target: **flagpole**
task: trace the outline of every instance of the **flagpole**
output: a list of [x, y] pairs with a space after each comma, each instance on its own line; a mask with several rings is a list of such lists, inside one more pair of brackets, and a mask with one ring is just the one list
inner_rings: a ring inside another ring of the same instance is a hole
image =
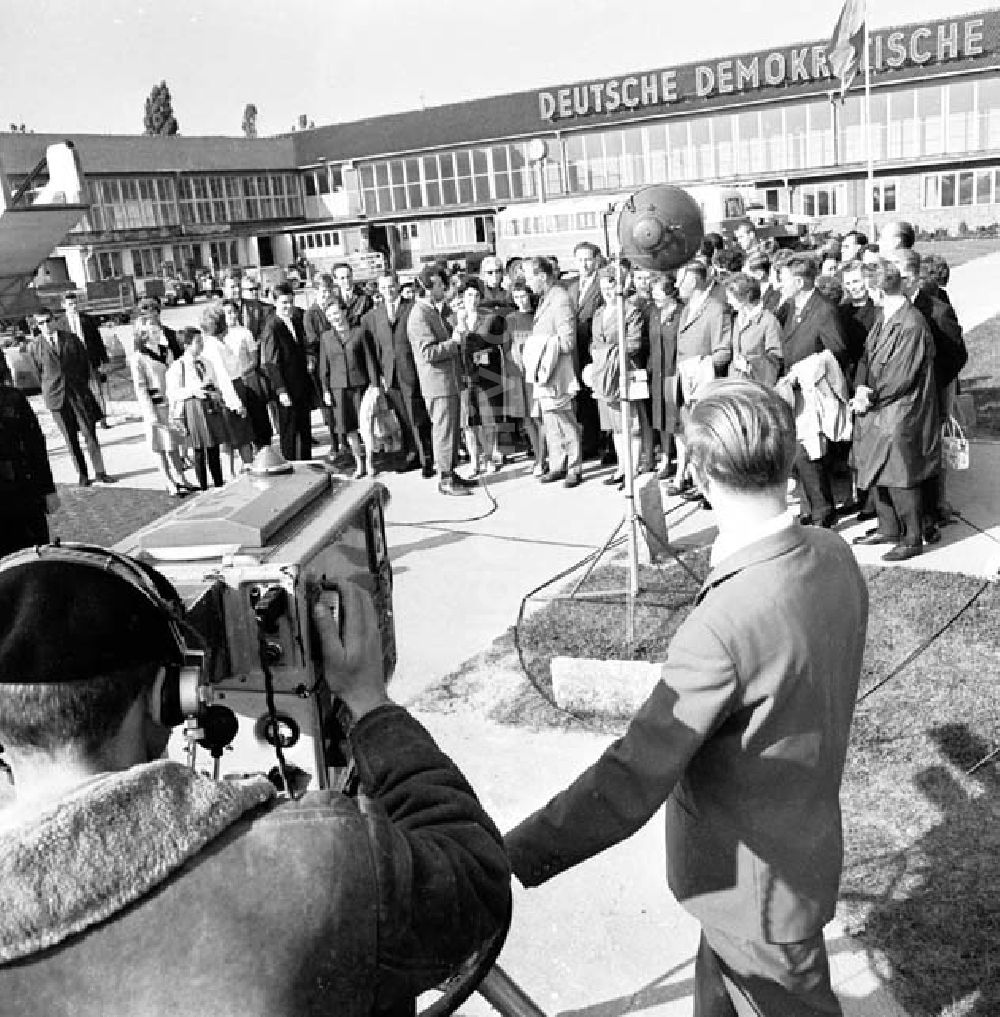
[[866, 200], [869, 222], [868, 235], [870, 242], [876, 242], [874, 203], [874, 148], [872, 140], [871, 91], [871, 74], [870, 69], [871, 63], [869, 22], [867, 4], [863, 2], [864, 28], [865, 98], [865, 144], [867, 159], [867, 179]]

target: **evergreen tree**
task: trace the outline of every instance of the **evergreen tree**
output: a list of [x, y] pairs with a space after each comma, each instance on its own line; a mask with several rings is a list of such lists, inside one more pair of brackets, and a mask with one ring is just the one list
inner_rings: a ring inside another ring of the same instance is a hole
[[154, 85], [145, 103], [144, 132], [148, 135], [176, 135], [178, 131], [178, 123], [173, 112], [170, 92], [165, 80], [158, 85]]
[[252, 103], [248, 103], [245, 107], [243, 117], [242, 128], [244, 135], [248, 138], [257, 138], [257, 128], [256, 123], [258, 112], [256, 105]]

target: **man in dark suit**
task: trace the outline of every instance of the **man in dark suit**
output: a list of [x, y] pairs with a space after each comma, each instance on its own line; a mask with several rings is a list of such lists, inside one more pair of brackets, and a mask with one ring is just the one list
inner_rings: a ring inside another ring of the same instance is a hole
[[[811, 257], [801, 254], [790, 258], [781, 266], [779, 278], [788, 313], [783, 325], [783, 361], [785, 370], [812, 355], [828, 349], [845, 371], [847, 367], [848, 348], [838, 310], [815, 290], [816, 264]], [[824, 456], [812, 461], [801, 443], [793, 472], [799, 481], [804, 508], [803, 521], [826, 527], [832, 526], [836, 519], [829, 466]]]
[[431, 439], [431, 424], [427, 412], [408, 335], [407, 323], [413, 304], [400, 298], [398, 278], [393, 271], [381, 273], [377, 281], [382, 301], [363, 316], [362, 323], [377, 360], [382, 386], [399, 420], [406, 459], [398, 472], [404, 472], [420, 466], [424, 477], [429, 478], [434, 472]]
[[308, 460], [312, 457], [311, 413], [313, 402], [313, 381], [308, 368], [304, 331], [300, 322], [293, 316], [294, 292], [289, 285], [282, 283], [274, 287], [275, 311], [267, 320], [264, 326], [260, 350], [261, 362], [278, 403], [278, 428], [282, 455], [287, 459]]
[[600, 253], [597, 247], [589, 242], [582, 242], [573, 249], [578, 275], [566, 286], [576, 313], [577, 375], [580, 389], [576, 397], [576, 415], [582, 429], [583, 459], [595, 459], [600, 453], [600, 443], [601, 435], [597, 405], [590, 388], [582, 383], [582, 371], [591, 361], [590, 348], [594, 315], [604, 303], [598, 279]]
[[29, 346], [29, 355], [39, 376], [43, 400], [60, 430], [77, 466], [80, 487], [91, 484], [78, 435], [82, 431], [96, 479], [103, 484], [115, 482], [106, 471], [95, 429], [103, 414], [92, 391], [90, 361], [83, 343], [72, 332], [56, 330], [52, 311], [46, 308], [35, 314], [34, 319], [40, 333]]
[[[951, 414], [956, 379], [968, 360], [968, 352], [964, 342], [963, 331], [952, 306], [936, 297], [937, 285], [929, 280], [922, 282], [920, 274], [921, 256], [913, 249], [900, 249], [890, 254], [890, 260], [900, 269], [904, 293], [924, 318], [932, 335], [934, 348], [934, 374], [940, 420], [946, 421]], [[950, 512], [945, 499], [945, 472], [940, 468], [923, 483], [922, 500], [925, 540], [934, 544], [939, 538], [938, 525], [950, 522]]]
[[687, 432], [692, 469], [716, 511], [720, 533], [712, 549], [710, 572], [691, 613], [677, 631], [662, 667], [662, 677], [624, 735], [570, 786], [504, 838], [515, 876], [526, 886], [535, 886], [629, 837], [666, 803], [667, 877], [675, 898], [702, 922], [702, 934], [695, 964], [695, 1015], [761, 1014], [800, 1017], [842, 1013], [832, 989], [822, 928], [834, 915], [842, 863], [842, 831], [839, 793], [865, 644], [869, 595], [851, 550], [837, 534], [799, 526], [787, 513], [786, 484], [796, 448], [792, 413], [774, 392], [757, 383], [734, 379], [717, 383], [693, 408]]
[[316, 277], [317, 288], [315, 302], [304, 312], [302, 321], [306, 345], [307, 361], [315, 392], [315, 405], [320, 407], [329, 430], [331, 443], [330, 452], [330, 460], [336, 459], [341, 452], [340, 439], [335, 426], [332, 406], [327, 405], [319, 378], [319, 361], [321, 349], [321, 336], [331, 328], [326, 312], [333, 302], [336, 291], [336, 285], [332, 276], [328, 273], [323, 273]]
[[332, 273], [334, 281], [346, 308], [346, 313], [349, 326], [353, 327], [359, 324], [364, 315], [372, 309], [374, 302], [368, 294], [355, 286], [353, 278], [353, 269], [349, 264], [342, 262], [333, 266]]
[[[75, 291], [67, 291], [62, 300], [63, 314], [56, 322], [56, 329], [73, 333], [85, 346], [91, 366], [91, 387], [102, 413], [106, 415], [108, 396], [105, 367], [109, 362], [109, 357], [96, 319], [79, 310], [77, 295]], [[104, 428], [108, 427], [107, 420], [103, 419], [98, 422], [99, 427]]]

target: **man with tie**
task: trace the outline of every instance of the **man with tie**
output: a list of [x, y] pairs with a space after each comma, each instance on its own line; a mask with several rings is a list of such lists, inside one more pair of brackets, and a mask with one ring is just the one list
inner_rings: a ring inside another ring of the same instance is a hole
[[304, 330], [300, 322], [293, 317], [294, 291], [286, 282], [274, 287], [275, 311], [264, 325], [260, 349], [261, 363], [278, 401], [278, 429], [282, 454], [286, 459], [307, 460], [312, 456], [311, 413], [313, 398], [313, 383], [308, 368]]
[[223, 298], [234, 302], [240, 324], [249, 329], [256, 341], [260, 342], [265, 322], [273, 310], [252, 295], [257, 291], [250, 287], [241, 285], [244, 281], [240, 269], [230, 268], [224, 274], [222, 283]]
[[468, 496], [477, 482], [460, 477], [456, 469], [459, 445], [460, 397], [464, 377], [462, 340], [453, 334], [445, 298], [449, 280], [447, 271], [438, 265], [426, 265], [414, 281], [417, 298], [407, 317], [407, 332], [419, 378], [420, 386], [431, 423], [434, 462], [439, 472], [439, 492], [449, 496]]
[[[68, 291], [62, 299], [63, 316], [56, 324], [57, 329], [73, 333], [85, 346], [92, 370], [91, 381], [91, 388], [103, 414], [107, 412], [108, 388], [104, 366], [109, 363], [109, 357], [96, 319], [79, 310], [76, 291]], [[104, 429], [109, 425], [103, 418], [98, 425]]]
[[[579, 276], [566, 286], [576, 314], [576, 340], [578, 381], [582, 380], [582, 371], [591, 361], [590, 350], [593, 318], [597, 310], [604, 304], [598, 280], [600, 253], [594, 243], [582, 242], [573, 250]], [[597, 458], [601, 435], [596, 402], [589, 387], [581, 384], [576, 401], [577, 418], [582, 430], [583, 459]]]
[[333, 278], [346, 308], [346, 315], [349, 326], [354, 327], [358, 325], [365, 314], [369, 312], [374, 305], [374, 301], [366, 292], [355, 287], [352, 267], [344, 262], [334, 264], [332, 271]]
[[[837, 360], [842, 370], [846, 368], [849, 353], [842, 323], [836, 308], [815, 290], [816, 264], [812, 258], [803, 253], [790, 258], [780, 269], [779, 280], [788, 311], [783, 327], [783, 364], [786, 372], [797, 363], [814, 354], [829, 350]], [[803, 507], [802, 522], [831, 527], [836, 519], [829, 466], [825, 456], [812, 461], [801, 441], [792, 474], [799, 482]]]
[[434, 475], [431, 439], [431, 424], [426, 408], [408, 335], [408, 318], [414, 304], [401, 298], [398, 278], [394, 272], [386, 271], [379, 275], [377, 282], [382, 301], [364, 315], [362, 322], [370, 347], [375, 351], [383, 388], [400, 423], [406, 459], [397, 472], [404, 472], [421, 467], [425, 479]]
[[27, 348], [39, 378], [44, 402], [60, 430], [77, 468], [80, 486], [89, 486], [91, 482], [79, 440], [79, 432], [82, 432], [96, 479], [103, 484], [115, 482], [106, 471], [95, 429], [97, 422], [103, 418], [103, 413], [91, 389], [91, 367], [86, 348], [74, 333], [56, 329], [52, 310], [44, 308], [33, 317], [40, 333]]

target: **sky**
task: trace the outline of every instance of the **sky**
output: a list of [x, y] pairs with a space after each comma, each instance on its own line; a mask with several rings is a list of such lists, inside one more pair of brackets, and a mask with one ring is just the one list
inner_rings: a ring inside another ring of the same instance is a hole
[[[480, 97], [599, 78], [825, 38], [832, 34], [842, 0], [516, 0], [486, 3], [469, 0], [291, 0], [58, 0], [1, 0], [3, 53], [0, 63], [0, 130], [15, 122], [37, 132], [141, 134], [145, 99], [156, 82], [167, 81], [182, 135], [239, 135], [246, 103], [257, 105], [260, 136], [287, 132], [303, 113], [317, 126]], [[970, 14], [992, 6], [980, 0], [868, 0], [869, 24], [874, 28]]]

